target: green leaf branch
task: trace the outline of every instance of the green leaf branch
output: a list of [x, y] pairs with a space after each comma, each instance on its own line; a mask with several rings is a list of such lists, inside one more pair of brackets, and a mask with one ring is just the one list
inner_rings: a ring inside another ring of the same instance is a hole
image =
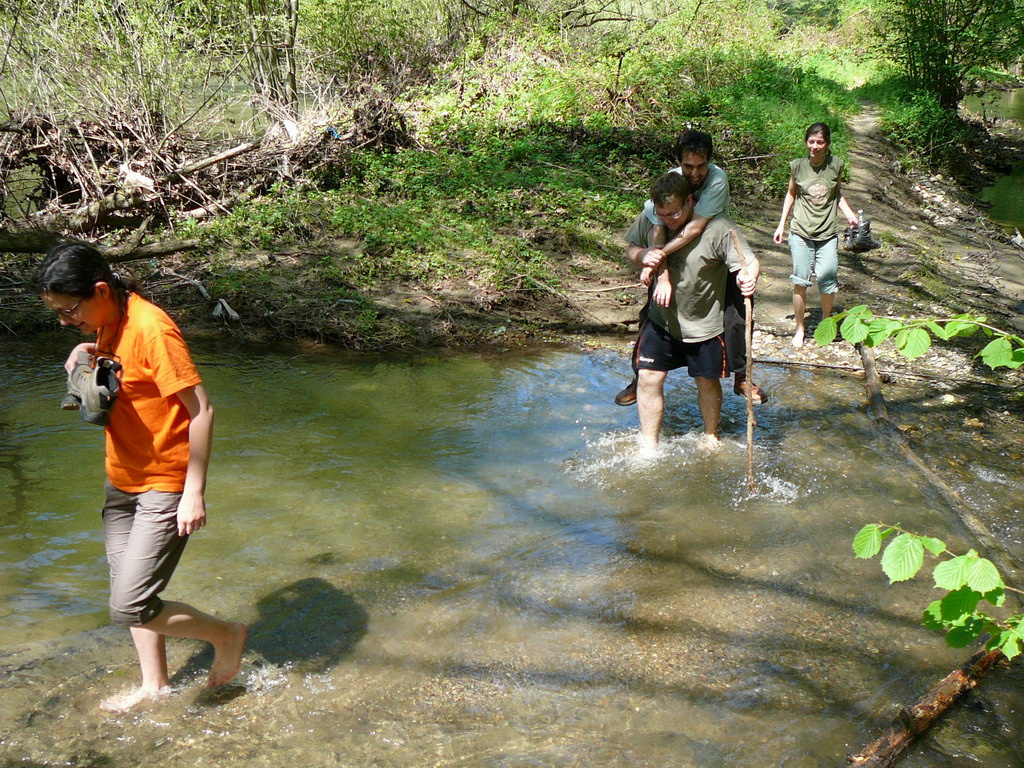
[[910, 360], [928, 351], [934, 337], [942, 340], [969, 337], [978, 333], [991, 340], [975, 355], [992, 369], [1004, 367], [1014, 369], [1024, 365], [1024, 339], [988, 324], [986, 316], [973, 316], [966, 313], [943, 319], [934, 318], [903, 320], [875, 316], [866, 305], [860, 305], [822, 320], [813, 335], [818, 346], [826, 346], [840, 336], [849, 343], [875, 347], [891, 337], [899, 353]]
[[[947, 645], [957, 648], [964, 647], [986, 634], [991, 636], [986, 645], [987, 650], [999, 649], [1009, 660], [1020, 654], [1024, 640], [1024, 615], [1016, 615], [1000, 620], [978, 609], [982, 602], [998, 608], [1004, 604], [1006, 591], [1024, 595], [1024, 591], [1006, 585], [994, 564], [972, 549], [962, 556], [949, 551], [942, 540], [909, 532], [896, 525], [873, 523], [864, 526], [855, 536], [852, 545], [857, 558], [870, 559], [882, 552], [881, 567], [891, 583], [908, 580], [917, 575], [924, 566], [926, 553], [941, 560], [933, 567], [932, 576], [936, 588], [946, 591], [944, 597], [931, 603], [924, 611], [922, 623], [928, 629], [945, 632]], [[894, 538], [883, 548], [886, 540], [894, 534]]]

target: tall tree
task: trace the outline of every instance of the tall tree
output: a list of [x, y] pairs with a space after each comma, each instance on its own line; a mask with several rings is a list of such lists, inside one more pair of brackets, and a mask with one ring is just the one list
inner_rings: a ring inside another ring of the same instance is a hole
[[954, 109], [963, 96], [970, 70], [974, 67], [1010, 63], [1024, 53], [1024, 5], [1021, 0], [885, 0], [886, 36], [892, 57], [913, 85], [933, 93], [943, 107]]
[[250, 54], [256, 90], [271, 102], [283, 107], [293, 117], [298, 113], [297, 65], [295, 52], [296, 36], [299, 14], [298, 0], [279, 0], [269, 3], [265, 0], [246, 0], [246, 9], [249, 20]]

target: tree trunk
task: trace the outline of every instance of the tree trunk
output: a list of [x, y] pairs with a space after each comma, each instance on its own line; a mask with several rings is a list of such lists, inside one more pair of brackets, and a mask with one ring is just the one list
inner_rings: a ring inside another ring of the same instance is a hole
[[297, 78], [296, 42], [299, 13], [299, 0], [287, 0], [286, 4], [287, 24], [286, 28], [285, 53], [286, 74], [285, 72], [287, 104], [291, 117], [297, 119], [299, 111], [299, 104]]
[[199, 240], [170, 240], [144, 245], [132, 242], [119, 246], [107, 247], [70, 237], [51, 231], [33, 230], [35, 231], [15, 232], [0, 231], [0, 252], [7, 253], [36, 254], [46, 253], [55, 245], [62, 242], [77, 242], [93, 246], [112, 263], [152, 257], [156, 257], [198, 248]]

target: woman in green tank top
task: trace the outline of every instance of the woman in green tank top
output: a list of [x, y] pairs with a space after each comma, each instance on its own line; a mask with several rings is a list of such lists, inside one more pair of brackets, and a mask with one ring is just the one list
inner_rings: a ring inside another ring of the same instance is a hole
[[842, 212], [851, 227], [857, 223], [856, 215], [841, 193], [842, 159], [830, 154], [830, 128], [824, 123], [814, 123], [804, 133], [809, 156], [790, 161], [791, 176], [779, 223], [773, 238], [775, 243], [782, 244], [787, 219], [792, 210], [793, 218], [789, 242], [793, 264], [793, 303], [796, 329], [792, 342], [793, 347], [802, 347], [804, 340], [804, 320], [807, 287], [811, 284], [811, 274], [815, 274], [821, 299], [823, 318], [830, 317], [838, 287], [838, 212]]

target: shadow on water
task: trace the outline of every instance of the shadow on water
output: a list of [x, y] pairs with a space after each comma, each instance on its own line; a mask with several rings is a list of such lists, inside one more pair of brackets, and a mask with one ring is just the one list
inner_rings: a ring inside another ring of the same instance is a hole
[[310, 672], [323, 672], [353, 651], [357, 643], [365, 636], [368, 626], [368, 614], [352, 597], [319, 578], [306, 578], [275, 591], [258, 602], [259, 618], [251, 627], [249, 645], [250, 650], [258, 652], [268, 661], [275, 664], [296, 664]]
[[[316, 674], [325, 672], [351, 653], [366, 634], [368, 626], [368, 614], [355, 599], [323, 579], [310, 577], [300, 580], [274, 591], [257, 602], [259, 617], [250, 625], [246, 651], [246, 660], [254, 655], [263, 663]], [[172, 685], [177, 685], [209, 669], [213, 656], [212, 648], [205, 644], [203, 649], [192, 655], [173, 677]], [[234, 697], [223, 691], [207, 697], [206, 703], [220, 703]], [[246, 687], [240, 685], [231, 687], [233, 693], [243, 693]]]
[[[251, 624], [241, 685], [209, 694], [202, 686], [212, 655], [191, 642], [169, 644], [177, 695], [137, 712], [112, 715], [96, 711], [99, 699], [138, 680], [129, 639], [102, 624], [103, 572], [91, 509], [93, 464], [47, 495], [73, 434], [54, 416], [52, 430], [25, 450], [33, 549], [6, 550], [10, 616], [39, 637], [27, 646], [12, 623], [0, 654], [0, 764], [149, 768], [168, 765], [265, 766], [561, 766], [809, 768], [840, 763], [842, 753], [960, 658], [916, 624], [932, 589], [926, 582], [888, 589], [877, 565], [855, 561], [848, 540], [862, 523], [881, 518], [944, 533], [955, 524], [873, 429], [857, 382], [771, 367], [762, 371], [774, 401], [758, 413], [757, 473], [764, 491], [752, 497], [744, 488], [744, 404], [726, 395], [724, 446], [715, 454], [702, 453], [693, 432], [700, 425], [692, 385], [681, 376], [670, 387], [664, 451], [653, 459], [636, 456], [636, 411], [613, 407], [606, 396], [622, 385], [622, 360], [609, 354], [548, 353], [497, 361], [475, 357], [368, 365], [312, 356], [253, 355], [253, 365], [209, 366], [220, 422], [211, 506], [223, 523], [196, 541], [178, 576], [186, 598]], [[994, 438], [995, 418], [980, 432], [963, 430], [962, 413], [930, 392], [927, 408], [897, 390], [889, 401], [896, 418], [944, 459], [954, 448], [960, 465], [989, 480], [963, 484], [989, 514], [1017, 504], [1020, 470], [974, 437]], [[987, 768], [1020, 765], [1019, 673], [999, 672], [974, 696], [985, 708], [935, 732], [916, 757], [921, 768], [950, 768], [961, 755]], [[93, 630], [75, 636], [53, 618], [72, 589], [80, 591]], [[288, 397], [255, 414], [250, 407], [254, 383]]]

